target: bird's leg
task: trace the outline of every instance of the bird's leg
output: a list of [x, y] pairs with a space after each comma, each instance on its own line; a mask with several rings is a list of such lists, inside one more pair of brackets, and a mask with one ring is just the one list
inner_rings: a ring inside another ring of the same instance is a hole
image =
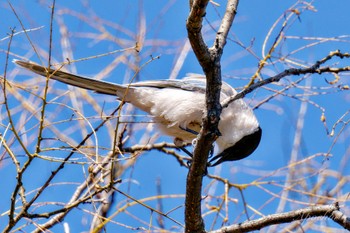
[[182, 147], [177, 147], [189, 156], [192, 157], [190, 158], [192, 159], [187, 161], [187, 166], [190, 168], [192, 162], [193, 154], [187, 150], [184, 146], [180, 146]]
[[[175, 138], [174, 140], [174, 144], [176, 145], [178, 149], [182, 150], [184, 152], [192, 158], [193, 158], [193, 154], [186, 149], [183, 145], [183, 141], [179, 138]], [[208, 173], [207, 167], [211, 165], [210, 164], [209, 162], [207, 165], [204, 173], [203, 176], [206, 176]], [[190, 168], [192, 163], [192, 161], [190, 160], [186, 162], [188, 163], [187, 164], [188, 168]], [[193, 139], [192, 144], [192, 146], [195, 146], [197, 142], [197, 139]], [[209, 156], [212, 156], [213, 151], [213, 147], [210, 151], [211, 155]]]
[[[182, 139], [178, 138], [175, 138], [174, 141], [175, 146], [182, 151], [192, 158], [193, 158], [193, 154], [188, 150], [185, 147]], [[191, 165], [191, 160], [187, 161], [187, 166], [190, 167]]]
[[[179, 126], [179, 128], [185, 131], [193, 134], [197, 136], [199, 133], [193, 130], [186, 127]], [[178, 146], [179, 150], [180, 149], [192, 158], [193, 158], [193, 154], [188, 151], [184, 146]], [[209, 153], [209, 158], [211, 158], [213, 156], [214, 152], [214, 146], [212, 145], [210, 150]], [[197, 139], [196, 138], [192, 140], [192, 145], [194, 148], [197, 142]], [[208, 173], [207, 167], [206, 169], [206, 170], [203, 176], [206, 176]], [[190, 168], [191, 164], [191, 161], [188, 161], [187, 164]], [[208, 163], [206, 167], [210, 166], [210, 163]], [[175, 139], [175, 141], [178, 140], [182, 140], [180, 139]], [[175, 144], [176, 146], [176, 141]]]
[[179, 147], [177, 147], [185, 153], [192, 158], [193, 156], [194, 155], [183, 146]]
[[[179, 127], [179, 128], [185, 131], [193, 134], [197, 136], [199, 133], [191, 129], [186, 127], [187, 128], [180, 126]], [[214, 152], [214, 147], [212, 144], [212, 146], [209, 153], [209, 158], [211, 158], [213, 156]], [[196, 141], [194, 140], [196, 140], [195, 138], [192, 142], [192, 145], [195, 146]], [[184, 153], [188, 154], [188, 150], [187, 152]], [[190, 156], [192, 157], [191, 154]]]
[[[180, 125], [179, 124], [179, 128], [189, 133], [193, 134], [197, 136], [199, 133], [194, 130], [190, 129], [191, 128], [184, 127]], [[192, 158], [193, 158], [193, 154], [188, 151], [184, 146], [179, 147], [180, 149]], [[192, 146], [194, 147], [197, 141], [195, 138], [192, 142]], [[192, 162], [188, 161], [188, 166], [192, 165], [190, 163]]]
[[193, 134], [197, 136], [199, 133], [194, 130], [191, 129], [186, 127], [179, 126], [179, 128], [189, 133]]
[[213, 155], [214, 153], [214, 145], [211, 145], [211, 148], [209, 152], [209, 157], [210, 159]]
[[[175, 138], [174, 142], [177, 147], [188, 155], [192, 158], [193, 158], [193, 154], [186, 149], [183, 145], [183, 141], [181, 139], [177, 138]], [[189, 128], [185, 127], [182, 127], [180, 124], [179, 128], [185, 131], [195, 135], [197, 136], [199, 133]], [[192, 144], [193, 145], [194, 145], [193, 141]]]
[[194, 155], [185, 148], [183, 140], [179, 138], [175, 138], [174, 141], [174, 143], [176, 147], [184, 152], [192, 158], [193, 156]]

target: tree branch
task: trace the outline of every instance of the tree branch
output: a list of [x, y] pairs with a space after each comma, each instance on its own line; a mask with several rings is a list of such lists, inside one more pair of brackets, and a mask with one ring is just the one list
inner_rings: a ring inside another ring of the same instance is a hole
[[259, 87], [266, 85], [273, 82], [278, 82], [283, 78], [287, 76], [297, 75], [310, 74], [334, 73], [337, 73], [350, 71], [350, 66], [348, 66], [337, 68], [327, 66], [322, 68], [321, 65], [332, 59], [334, 57], [338, 57], [342, 59], [345, 58], [350, 58], [350, 53], [342, 53], [338, 50], [334, 51], [335, 52], [330, 52], [327, 56], [320, 60], [315, 62], [315, 64], [307, 68], [299, 68], [301, 69], [294, 68], [288, 69], [276, 75], [266, 79], [260, 81], [256, 83], [251, 85], [235, 95], [230, 97], [223, 101], [222, 106], [224, 109], [231, 103], [236, 100], [244, 97], [251, 92]]
[[189, 171], [187, 178], [185, 209], [185, 214], [186, 232], [205, 232], [203, 220], [201, 216], [201, 198], [202, 180], [206, 170], [208, 155], [213, 143], [221, 133], [218, 130], [218, 125], [222, 108], [220, 103], [221, 81], [221, 66], [220, 62], [224, 47], [226, 43], [226, 39], [236, 13], [236, 8], [238, 4], [238, 0], [229, 0], [226, 7], [226, 11], [216, 36], [213, 46], [209, 50], [205, 42], [201, 33], [202, 23], [202, 19], [206, 13], [206, 7], [209, 1], [207, 0], [195, 0], [190, 2], [191, 10], [187, 22], [188, 37], [194, 52], [206, 76], [207, 81], [206, 86], [206, 108], [207, 112], [203, 120], [203, 126], [200, 132], [193, 156], [192, 164]]
[[327, 217], [333, 220], [346, 229], [350, 231], [350, 219], [338, 210], [340, 209], [338, 203], [336, 203], [332, 205], [327, 205], [315, 206], [301, 209], [284, 213], [274, 214], [269, 215], [256, 220], [247, 221], [239, 224], [236, 224], [213, 231], [210, 233], [224, 233], [247, 232], [256, 230], [260, 230], [261, 228], [276, 224], [288, 223], [294, 221], [307, 219], [315, 217]]

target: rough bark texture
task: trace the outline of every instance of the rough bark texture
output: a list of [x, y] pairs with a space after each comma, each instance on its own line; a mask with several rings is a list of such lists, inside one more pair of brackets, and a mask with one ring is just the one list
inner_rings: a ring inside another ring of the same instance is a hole
[[221, 68], [220, 61], [223, 50], [226, 43], [226, 38], [233, 21], [236, 11], [238, 0], [232, 0], [228, 1], [226, 11], [215, 39], [214, 44], [211, 48], [208, 48], [201, 33], [202, 24], [202, 20], [206, 13], [206, 7], [209, 1], [207, 0], [190, 1], [190, 14], [187, 21], [187, 25], [188, 37], [194, 52], [206, 76], [207, 81], [206, 98], [206, 113], [203, 119], [203, 126], [198, 138], [197, 144], [194, 151], [192, 164], [187, 177], [185, 213], [186, 232], [205, 232], [204, 223], [201, 214], [201, 200], [202, 180], [206, 170], [208, 155], [213, 143], [220, 134], [218, 130], [218, 125], [222, 108], [220, 102], [221, 80]]

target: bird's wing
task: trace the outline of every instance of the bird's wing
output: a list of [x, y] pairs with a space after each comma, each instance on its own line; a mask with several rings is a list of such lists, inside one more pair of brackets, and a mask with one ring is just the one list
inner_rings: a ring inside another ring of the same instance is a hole
[[38, 74], [46, 77], [48, 72], [49, 72], [50, 78], [67, 84], [86, 89], [95, 91], [96, 92], [116, 96], [117, 92], [124, 92], [126, 88], [125, 86], [103, 81], [72, 74], [64, 71], [51, 69], [49, 70], [47, 68], [32, 62], [28, 62], [19, 60], [13, 60], [14, 63], [29, 70]]
[[232, 96], [237, 94], [237, 91], [231, 86], [227, 83], [226, 82], [222, 82], [221, 91], [222, 94], [226, 95], [225, 98]]
[[164, 88], [168, 88], [179, 89], [187, 91], [193, 91], [203, 93], [205, 93], [205, 82], [204, 82], [200, 80], [182, 79], [184, 80], [165, 80], [145, 81], [133, 83], [130, 84], [131, 87], [149, 87], [161, 89]]
[[[162, 80], [146, 81], [138, 82], [130, 84], [130, 87], [149, 87], [161, 89], [164, 88], [169, 88], [178, 89], [205, 94], [206, 88], [206, 81], [205, 76], [197, 76], [195, 77], [191, 76], [180, 80]], [[226, 82], [222, 82], [221, 91], [221, 99], [222, 101], [231, 96], [237, 95], [237, 91], [231, 86], [227, 83]]]

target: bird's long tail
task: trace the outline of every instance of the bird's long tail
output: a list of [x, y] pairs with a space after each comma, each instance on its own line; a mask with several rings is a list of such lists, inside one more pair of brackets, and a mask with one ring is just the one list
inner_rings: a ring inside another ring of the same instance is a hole
[[49, 74], [49, 77], [53, 79], [67, 84], [86, 89], [95, 91], [96, 92], [109, 95], [119, 96], [119, 98], [123, 98], [122, 94], [126, 92], [127, 87], [125, 86], [103, 81], [93, 79], [76, 75], [59, 70], [49, 69], [35, 63], [18, 60], [13, 60], [14, 63], [29, 70], [45, 77]]

